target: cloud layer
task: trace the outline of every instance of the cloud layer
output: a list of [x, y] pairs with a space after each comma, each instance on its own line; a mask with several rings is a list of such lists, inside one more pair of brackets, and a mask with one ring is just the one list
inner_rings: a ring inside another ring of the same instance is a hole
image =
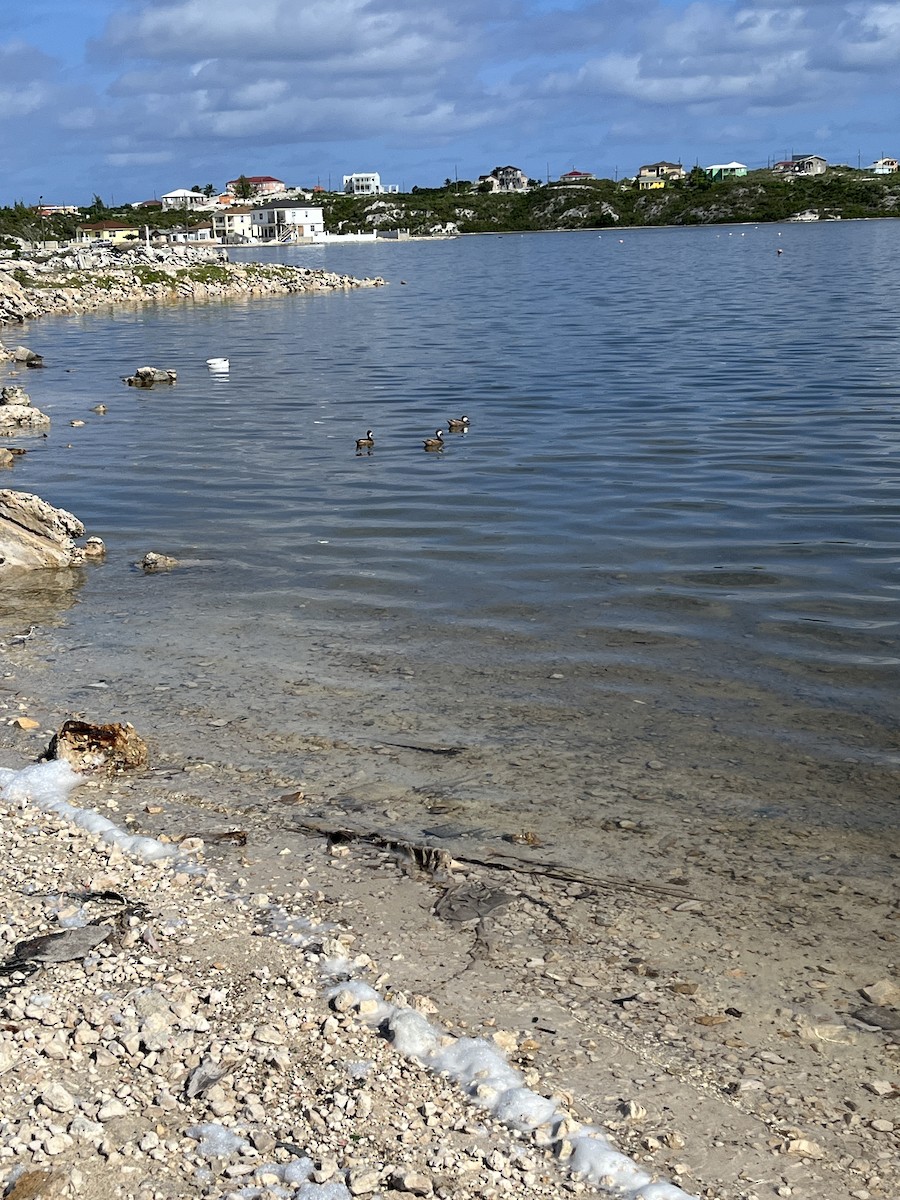
[[489, 7], [477, 0], [259, 0], [234, 7], [213, 0], [34, 0], [27, 12], [0, 17], [0, 101], [9, 119], [0, 135], [12, 186], [49, 192], [67, 185], [142, 194], [249, 173], [274, 173], [298, 184], [369, 168], [400, 184], [440, 182], [456, 168], [465, 177], [512, 160], [534, 176], [578, 166], [604, 173], [632, 173], [642, 160], [736, 158], [755, 166], [795, 145], [838, 161], [900, 152], [892, 142], [900, 113], [895, 80], [900, 76], [900, 4], [812, 0], [806, 3], [654, 0], [499, 0]]

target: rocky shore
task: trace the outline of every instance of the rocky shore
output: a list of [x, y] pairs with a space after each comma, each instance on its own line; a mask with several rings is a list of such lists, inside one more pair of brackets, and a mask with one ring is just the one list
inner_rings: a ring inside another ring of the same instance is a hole
[[220, 250], [179, 248], [153, 249], [138, 247], [125, 250], [83, 250], [15, 258], [0, 258], [0, 325], [18, 324], [44, 315], [88, 312], [116, 304], [181, 301], [204, 302], [229, 299], [331, 291], [384, 285], [382, 278], [360, 279], [316, 269], [264, 263], [235, 264], [226, 260]]

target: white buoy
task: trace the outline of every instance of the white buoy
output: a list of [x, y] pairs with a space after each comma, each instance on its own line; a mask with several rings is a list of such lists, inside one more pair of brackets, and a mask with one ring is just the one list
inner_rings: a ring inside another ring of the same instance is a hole
[[230, 366], [228, 358], [221, 357], [217, 358], [211, 358], [206, 360], [206, 364], [211, 371], [227, 372]]

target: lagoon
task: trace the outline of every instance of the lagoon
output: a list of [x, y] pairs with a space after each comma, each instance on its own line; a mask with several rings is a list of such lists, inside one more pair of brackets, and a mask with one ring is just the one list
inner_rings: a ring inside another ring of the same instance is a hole
[[[896, 825], [900, 399], [900, 225], [878, 221], [466, 237], [447, 241], [256, 250], [244, 254], [388, 279], [383, 290], [202, 306], [175, 305], [40, 321], [20, 334], [48, 363], [21, 382], [53, 420], [52, 435], [17, 465], [13, 485], [73, 511], [108, 544], [108, 560], [49, 613], [57, 629], [45, 637], [58, 703], [104, 719], [130, 719], [171, 749], [230, 760], [252, 775], [304, 780], [324, 801], [422, 835], [488, 843], [529, 833], [580, 862], [603, 863], [605, 823], [667, 819], [807, 822], [877, 836]], [[120, 379], [145, 363], [179, 370], [176, 388], [138, 392]], [[184, 559], [184, 569], [147, 578], [131, 565], [149, 548]], [[426, 455], [421, 440], [465, 412], [472, 427]], [[375, 449], [357, 456], [354, 442], [372, 428]], [[21, 601], [7, 602], [4, 622], [27, 618]], [[229, 373], [210, 373], [207, 358], [228, 357]]]

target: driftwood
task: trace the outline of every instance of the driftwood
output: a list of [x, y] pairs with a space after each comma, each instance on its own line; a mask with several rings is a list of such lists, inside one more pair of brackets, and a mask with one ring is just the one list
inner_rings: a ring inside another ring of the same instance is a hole
[[536, 862], [502, 851], [487, 855], [452, 852], [425, 844], [418, 844], [370, 830], [354, 830], [347, 827], [334, 827], [318, 821], [302, 819], [293, 823], [291, 828], [298, 832], [316, 834], [327, 838], [334, 843], [359, 841], [406, 854], [422, 869], [430, 871], [451, 869], [454, 861], [489, 869], [515, 871], [531, 875], [540, 875], [557, 880], [580, 883], [597, 890], [612, 892], [626, 890], [659, 897], [676, 898], [682, 901], [690, 898], [684, 890], [623, 878], [597, 876], [554, 862]]

